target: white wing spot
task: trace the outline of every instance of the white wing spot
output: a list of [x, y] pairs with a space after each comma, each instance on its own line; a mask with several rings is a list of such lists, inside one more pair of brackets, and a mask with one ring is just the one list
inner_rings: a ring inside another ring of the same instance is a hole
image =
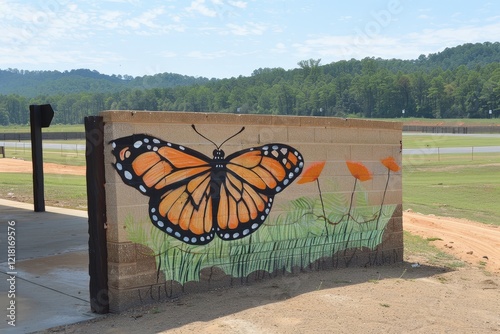
[[114, 150], [116, 147], [116, 143], [114, 142], [112, 142], [111, 145]]
[[146, 143], [149, 143], [149, 139], [148, 138], [144, 138], [144, 140], [142, 140]]
[[256, 229], [259, 227], [259, 224], [255, 223], [250, 227], [255, 230]]
[[196, 243], [197, 242], [197, 238], [196, 237], [192, 237], [191, 239], [191, 243]]
[[234, 240], [235, 239], [239, 237], [239, 233], [234, 233], [233, 236]]
[[245, 236], [249, 234], [250, 232], [250, 230], [248, 229], [244, 229], [246, 230], [243, 230], [242, 234]]
[[281, 186], [277, 186], [279, 187], [276, 187], [276, 192], [280, 192], [282, 190]]
[[128, 171], [125, 171], [124, 174], [125, 178], [129, 180], [132, 180], [132, 176], [133, 178], [132, 174]]
[[155, 138], [153, 139], [153, 143], [157, 144], [161, 143], [159, 142], [161, 141]]
[[146, 190], [144, 186], [142, 185], [139, 186], [140, 192], [141, 190], [144, 194], [146, 191]]
[[164, 223], [162, 221], [158, 221], [157, 224], [160, 228], [164, 227]]
[[116, 165], [115, 165], [117, 169], [121, 171], [123, 167], [122, 167], [121, 163], [116, 163]]
[[185, 150], [185, 147], [181, 146], [179, 146], [179, 149], [183, 151]]
[[159, 220], [157, 219], [159, 218], [155, 215], [152, 215], [152, 219], [155, 221]]
[[133, 146], [136, 148], [137, 148], [141, 147], [143, 143], [141, 142], [143, 141], [136, 141]]
[[175, 236], [179, 238], [180, 237], [181, 237], [180, 233], [179, 232], [175, 232]]
[[[174, 230], [170, 227], [167, 227], [166, 230], [167, 233], [171, 234], [173, 231]], [[162, 224], [163, 226], [163, 222], [161, 222]], [[158, 224], [160, 223], [159, 221]]]

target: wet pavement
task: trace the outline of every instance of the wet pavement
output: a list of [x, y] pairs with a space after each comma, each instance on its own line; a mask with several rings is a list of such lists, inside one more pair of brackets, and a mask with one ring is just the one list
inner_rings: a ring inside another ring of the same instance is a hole
[[[10, 201], [0, 199], [0, 307], [3, 320], [0, 324], [0, 333], [28, 333], [66, 324], [83, 321], [97, 317], [90, 309], [89, 294], [88, 257], [88, 219], [85, 211], [46, 207], [46, 212], [33, 212], [33, 205]], [[14, 237], [16, 246], [8, 248], [8, 237], [10, 231], [11, 245]], [[9, 325], [15, 314], [15, 327]], [[14, 300], [15, 310], [10, 306]], [[11, 260], [15, 254], [15, 263]]]

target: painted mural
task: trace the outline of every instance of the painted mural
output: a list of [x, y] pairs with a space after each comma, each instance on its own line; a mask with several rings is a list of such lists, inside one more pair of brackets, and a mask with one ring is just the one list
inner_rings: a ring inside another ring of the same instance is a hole
[[[372, 179], [372, 172], [360, 161], [345, 161], [352, 178], [352, 190], [349, 194], [333, 191], [337, 187], [332, 177], [322, 184], [320, 175], [327, 162], [305, 162], [299, 151], [285, 144], [274, 143], [242, 150], [226, 156], [221, 148], [224, 143], [242, 132], [244, 128], [218, 145], [198, 132], [193, 124], [192, 129], [215, 146], [212, 159], [193, 149], [144, 134], [137, 134], [111, 141], [115, 161], [114, 166], [124, 183], [136, 189], [149, 199], [149, 208], [143, 220], [137, 221], [128, 215], [125, 223], [130, 241], [147, 246], [156, 258], [158, 272], [163, 272], [166, 281], [186, 282], [199, 280], [201, 269], [217, 267], [234, 278], [244, 278], [255, 272], [291, 271], [295, 268], [304, 268], [323, 258], [330, 258], [348, 250], [366, 248], [373, 250], [382, 242], [382, 235], [397, 205], [384, 205], [391, 174], [401, 169], [393, 157], [384, 157], [380, 162], [388, 170], [382, 201], [376, 204], [369, 203], [368, 195], [363, 189], [362, 183]], [[278, 214], [269, 218], [275, 197], [296, 180], [297, 186], [314, 183], [318, 194], [298, 197], [282, 205]]]

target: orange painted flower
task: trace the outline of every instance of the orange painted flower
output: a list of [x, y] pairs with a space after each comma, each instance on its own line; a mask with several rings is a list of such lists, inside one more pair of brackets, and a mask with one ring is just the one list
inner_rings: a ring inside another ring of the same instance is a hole
[[302, 174], [301, 178], [297, 181], [298, 184], [302, 184], [316, 181], [319, 177], [326, 163], [325, 161], [321, 162], [316, 162], [312, 164], [307, 168], [306, 168]]
[[347, 166], [351, 174], [357, 179], [361, 181], [366, 181], [372, 179], [372, 175], [370, 171], [361, 162], [347, 161], [346, 162]]
[[381, 163], [392, 172], [397, 172], [400, 170], [400, 166], [396, 163], [395, 159], [391, 156], [381, 160]]

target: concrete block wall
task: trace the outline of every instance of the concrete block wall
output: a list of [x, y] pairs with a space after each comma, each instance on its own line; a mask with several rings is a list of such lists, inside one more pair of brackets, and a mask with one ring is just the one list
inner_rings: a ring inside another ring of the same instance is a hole
[[[371, 265], [403, 261], [402, 210], [402, 187], [401, 168], [391, 170], [380, 161], [389, 158], [397, 168], [401, 165], [402, 123], [354, 119], [311, 117], [179, 112], [105, 111], [101, 114], [105, 123], [105, 160], [109, 294], [111, 311], [118, 312], [135, 305], [194, 291], [198, 292], [243, 281], [259, 279], [265, 276], [321, 268], [325, 269], [353, 265]], [[198, 151], [209, 157], [213, 157], [214, 144], [192, 130], [192, 124], [207, 138], [219, 145], [244, 127], [243, 132], [225, 142], [222, 148], [227, 156], [234, 152], [271, 143], [287, 144], [299, 151], [304, 160], [302, 174], [275, 197], [271, 212], [261, 227], [249, 237], [231, 241], [223, 241], [217, 237], [207, 245], [190, 245], [176, 239], [152, 225], [149, 215], [149, 197], [124, 182], [113, 165], [116, 161], [110, 142], [116, 139], [136, 134], [145, 134]], [[348, 162], [366, 168], [372, 177], [367, 180], [357, 179], [348, 166]], [[323, 163], [325, 167], [319, 172], [309, 168]], [[306, 175], [312, 176], [309, 182], [298, 182]]]

